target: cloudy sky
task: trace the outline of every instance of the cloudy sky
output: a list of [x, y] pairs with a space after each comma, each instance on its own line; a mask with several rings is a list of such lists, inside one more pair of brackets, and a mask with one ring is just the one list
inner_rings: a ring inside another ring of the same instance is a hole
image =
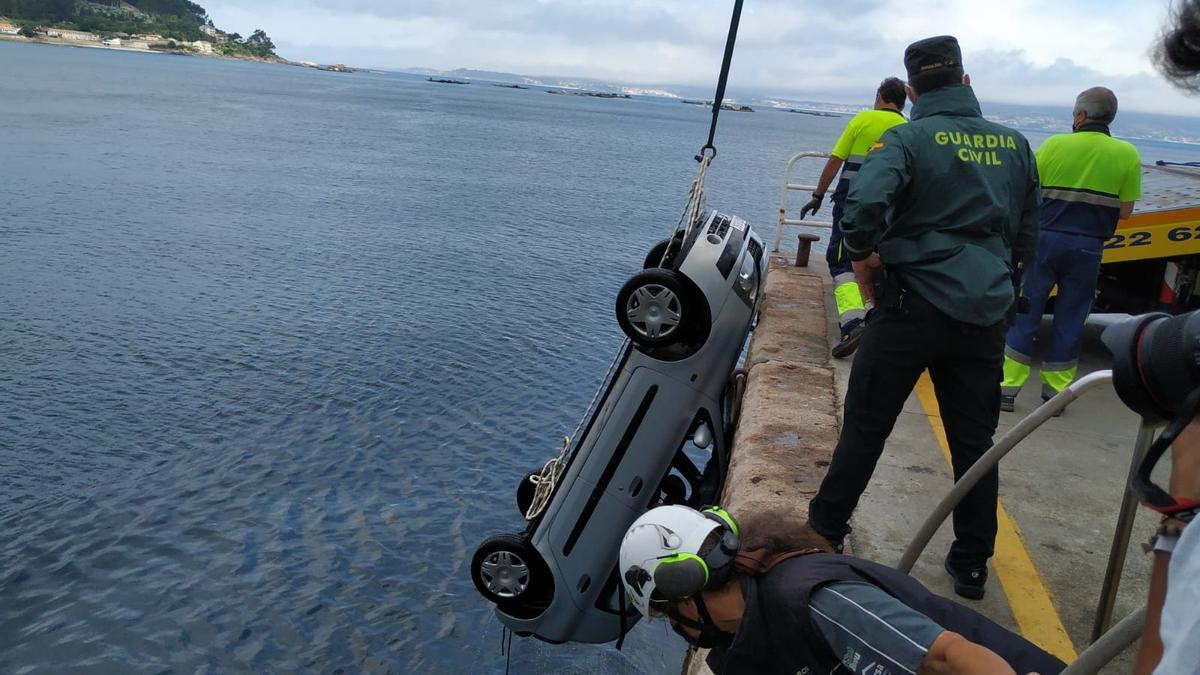
[[[803, 0], [746, 0], [730, 83], [735, 92], [857, 103], [886, 75], [902, 75], [903, 46], [916, 39], [942, 33], [956, 34], [964, 50], [964, 61], [982, 99], [1001, 102], [1063, 105], [1085, 88], [1101, 83], [1117, 91], [1123, 109], [1200, 116], [1200, 101], [1175, 92], [1154, 73], [1149, 54], [1166, 15], [1169, 0], [841, 0], [822, 2]], [[534, 75], [575, 76], [638, 85], [714, 85], [733, 0], [341, 0], [209, 0], [202, 2], [218, 26], [245, 34], [260, 27], [270, 34], [284, 57], [380, 68], [468, 68]]]

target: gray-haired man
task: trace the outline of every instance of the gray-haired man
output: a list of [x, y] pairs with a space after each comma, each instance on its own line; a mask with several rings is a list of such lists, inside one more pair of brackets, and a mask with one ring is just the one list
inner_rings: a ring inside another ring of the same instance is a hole
[[1074, 105], [1073, 133], [1051, 136], [1037, 149], [1036, 157], [1042, 188], [1040, 219], [1041, 235], [1036, 259], [1024, 274], [1022, 292], [1029, 300], [1029, 312], [1019, 315], [1007, 334], [1001, 408], [1013, 412], [1016, 395], [1030, 374], [1035, 338], [1051, 290], [1057, 286], [1052, 333], [1040, 371], [1043, 401], [1065, 389], [1075, 378], [1084, 324], [1094, 297], [1105, 240], [1113, 236], [1118, 220], [1128, 218], [1140, 193], [1141, 169], [1138, 152], [1130, 143], [1112, 138], [1108, 127], [1117, 114], [1117, 98], [1108, 88], [1094, 87], [1079, 94]]

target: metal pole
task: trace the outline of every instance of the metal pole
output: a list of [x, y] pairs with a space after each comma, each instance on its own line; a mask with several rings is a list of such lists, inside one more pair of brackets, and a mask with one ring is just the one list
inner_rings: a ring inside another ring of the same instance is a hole
[[1076, 381], [1019, 422], [976, 461], [941, 501], [922, 525], [904, 552], [896, 568], [903, 572], [909, 572], [937, 530], [953, 510], [973, 487], [1007, 455], [1018, 443], [1029, 435], [1048, 419], [1094, 387], [1112, 382], [1112, 371], [1105, 370], [1091, 373]]
[[[796, 153], [789, 161], [784, 173], [781, 191], [778, 220], [771, 248], [771, 252], [779, 252], [783, 229], [787, 223], [786, 213], [788, 204], [788, 190], [816, 190], [816, 185], [791, 184], [790, 179], [791, 173], [795, 165], [799, 160], [807, 158], [828, 158], [830, 153], [809, 151]], [[813, 226], [830, 227], [831, 224], [814, 223]]]
[[1117, 591], [1120, 584], [1138, 500], [1129, 485], [1144, 455], [1153, 441], [1155, 428], [1144, 420], [1139, 428], [1132, 455], [1132, 460], [1128, 477], [1124, 484], [1124, 492], [1111, 547], [1106, 571], [1095, 616], [1091, 638], [1093, 642], [1099, 639], [1107, 629], [1111, 622]]
[[1114, 659], [1141, 636], [1145, 620], [1147, 606], [1143, 605], [1136, 611], [1127, 616], [1111, 629], [1087, 648], [1063, 671], [1060, 675], [1093, 675]]

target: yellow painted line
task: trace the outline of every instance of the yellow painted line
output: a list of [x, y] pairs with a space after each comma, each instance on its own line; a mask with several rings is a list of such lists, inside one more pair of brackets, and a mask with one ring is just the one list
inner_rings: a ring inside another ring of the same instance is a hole
[[[1027, 550], [1016, 521], [1010, 516], [1001, 500], [997, 506], [998, 532], [992, 565], [995, 570], [1020, 630], [1027, 639], [1067, 663], [1074, 661], [1077, 653], [1056, 609], [1046, 584]], [[943, 455], [949, 465], [951, 461], [948, 443], [932, 383], [927, 372], [921, 375], [915, 390]]]

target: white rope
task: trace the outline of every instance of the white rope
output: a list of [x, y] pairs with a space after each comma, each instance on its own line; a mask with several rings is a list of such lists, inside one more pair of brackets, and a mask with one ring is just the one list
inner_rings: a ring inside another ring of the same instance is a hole
[[689, 191], [688, 198], [679, 222], [671, 233], [679, 229], [679, 225], [686, 224], [684, 240], [689, 235], [692, 228], [696, 225], [700, 215], [706, 205], [706, 196], [704, 187], [707, 169], [711, 163], [713, 157], [705, 155], [701, 157], [698, 174]]
[[[559, 454], [546, 462], [540, 472], [530, 476], [528, 480], [535, 486], [535, 492], [525, 516], [527, 522], [535, 519], [544, 511], [557, 484], [566, 468], [566, 457], [572, 442], [591, 413], [612, 373], [628, 345], [628, 340], [625, 340], [607, 369], [583, 416], [570, 436], [564, 437]], [[704, 187], [707, 169], [711, 163], [713, 157], [709, 155], [702, 155], [699, 162], [700, 166], [697, 177], [692, 183], [684, 209], [679, 221], [668, 234], [668, 241], [672, 241], [675, 233], [681, 226], [685, 224], [684, 235], [680, 242], [686, 241], [706, 205], [706, 198]], [[670, 253], [670, 244], [664, 252], [663, 261]]]
[[683, 225], [684, 229], [683, 236], [679, 238], [680, 243], [685, 242], [706, 206], [706, 195], [704, 188], [707, 169], [712, 160], [712, 156], [703, 156], [700, 160], [700, 167], [697, 177], [693, 182], [689, 191], [687, 200], [678, 222], [669, 230], [667, 239], [669, 243], [659, 261], [660, 268], [672, 253], [671, 248], [675, 241], [675, 235]]
[[573, 440], [577, 435], [592, 411], [628, 345], [627, 338], [618, 350], [608, 367], [584, 413], [571, 435], [564, 437], [559, 454], [547, 461], [540, 472], [529, 477], [528, 480], [535, 485], [535, 492], [525, 516], [526, 520], [532, 520], [540, 515], [548, 504], [555, 488], [566, 467], [566, 456]]

